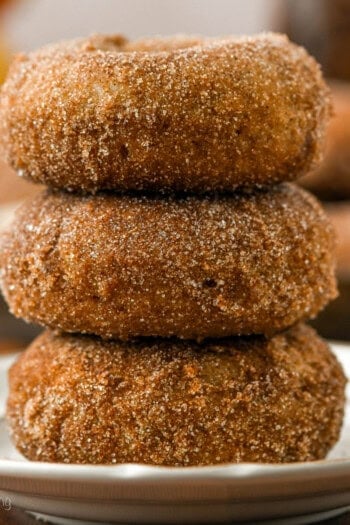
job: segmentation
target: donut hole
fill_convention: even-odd
[[[217,283],[215,279],[210,278],[206,278],[203,282],[203,286],[207,288],[215,288],[217,285]]]
[[[126,53],[131,52],[143,52],[151,54],[171,52],[178,50],[186,50],[195,47],[205,45],[205,40],[198,37],[187,37],[180,35],[174,35],[176,36],[165,38],[167,37],[148,38],[124,43],[120,46],[118,46],[118,50]]]
[[[121,53],[129,53],[138,52],[152,54],[171,52],[178,50],[186,50],[195,47],[204,45],[205,41],[198,37],[187,37],[180,35],[169,37],[163,37],[149,38],[133,41],[129,41],[121,35],[101,35],[97,34],[91,36],[82,42],[82,50],[92,52],[97,51]]]
[[[176,35],[172,37],[163,37],[147,38],[134,41],[128,41],[124,36],[119,34],[113,35],[105,35],[95,34],[86,39],[81,41],[81,50],[89,52],[93,52],[97,51],[117,53],[129,53],[138,52],[152,54],[171,52],[178,50],[184,50],[199,46],[203,46],[208,39],[203,39],[199,37],[188,37],[180,35]]]

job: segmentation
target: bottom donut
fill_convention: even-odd
[[[51,462],[103,464],[133,462],[157,465],[180,466],[208,465],[231,462],[268,462],[277,463],[322,459],[338,439],[343,418],[345,378],[341,367],[327,345],[310,327],[299,325],[268,340],[262,337],[231,338],[200,343],[172,340],[147,340],[126,343],[105,341],[89,336],[57,335],[47,331],[37,338],[11,368],[9,376],[10,389],[7,410],[7,416],[14,444],[27,459]]]

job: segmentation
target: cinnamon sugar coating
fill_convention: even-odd
[[[53,187],[92,192],[105,189],[164,191],[169,190],[203,192],[215,190],[233,190],[237,187],[263,185],[293,179],[315,167],[320,160],[330,109],[329,91],[324,82],[318,65],[304,49],[291,43],[282,35],[269,33],[250,37],[215,39],[184,38],[158,39],[130,42],[119,36],[97,36],[49,46],[28,55],[20,55],[14,62],[0,96],[0,126],[2,155],[21,175]]]
[[[27,320],[67,332],[91,333],[106,338],[128,339],[139,336],[176,336],[187,339],[194,339],[256,333],[271,334],[290,326],[299,320],[314,317],[335,295],[333,231],[323,211],[315,198],[298,187],[286,183],[254,194],[236,194],[229,196],[171,197],[99,194],[92,196],[44,192],[22,207],[10,229],[3,236],[0,248],[1,285],[12,313]]]
[[[200,344],[175,340],[144,340],[132,343],[107,342],[88,336],[54,335],[47,331],[35,340],[10,371],[10,392],[8,401],[7,416],[15,446],[30,460],[71,463],[123,463],[130,462],[177,466],[206,465],[230,462],[289,462],[322,459],[338,439],[343,415],[345,378],[340,365],[326,343],[310,327],[298,326],[269,340],[260,337],[227,339]]]

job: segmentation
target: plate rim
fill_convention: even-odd
[[[350,474],[350,459],[344,459],[321,460],[309,462],[287,463],[280,465],[247,463],[197,467],[174,467],[143,465],[135,463],[129,463],[117,465],[89,465],[36,462],[0,459],[0,475],[14,478],[47,479],[48,473],[51,480],[67,479],[67,473],[70,480],[78,482],[88,480],[87,475],[95,481],[104,481],[113,482],[117,480],[128,480],[153,481],[157,479],[173,481],[189,480],[194,481],[209,477],[213,481],[217,480],[240,479],[258,480],[262,478],[272,481],[276,478],[280,479],[285,477],[296,478],[302,473],[304,481],[310,481],[315,476],[326,475],[330,478],[342,474]]]

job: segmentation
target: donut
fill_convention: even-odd
[[[254,462],[273,463],[316,460],[324,457],[338,438],[343,416],[345,378],[341,368],[326,343],[308,326],[298,326],[267,341],[264,337],[230,338],[200,344],[186,341],[157,339],[134,342],[107,342],[92,336],[72,335],[56,335],[47,331],[37,338],[12,367],[9,376],[9,393],[7,416],[14,444],[25,457],[31,460],[51,462],[104,464],[137,462],[156,465],[183,466],[206,465],[231,462]]]
[[[331,110],[329,91],[324,82],[318,65],[304,49],[291,43],[282,35],[268,33],[250,37],[216,39],[184,38],[154,39],[130,42],[120,36],[96,36],[52,45],[35,52],[17,57],[1,90],[0,111],[1,154],[8,163],[26,178],[57,188],[89,192],[100,190],[184,191],[189,192],[231,191],[238,187],[260,186],[294,179],[317,165],[321,157],[326,126]]]
[[[1,238],[0,249],[1,287],[13,314],[29,321],[68,332],[90,333],[106,338],[130,339],[140,336],[174,336],[191,339],[247,334],[271,334],[286,328],[299,320],[314,317],[336,294],[334,271],[334,233],[326,216],[315,198],[296,186],[284,183],[269,190],[248,194],[193,196],[152,196],[101,194],[84,196],[60,192],[44,192],[22,207],[11,227]]]
[[[328,201],[337,200],[350,199],[350,83],[338,83],[331,84],[334,103],[335,117],[331,120],[326,137],[326,148],[324,161],[319,167],[300,179],[301,185],[314,193],[322,199]]]

